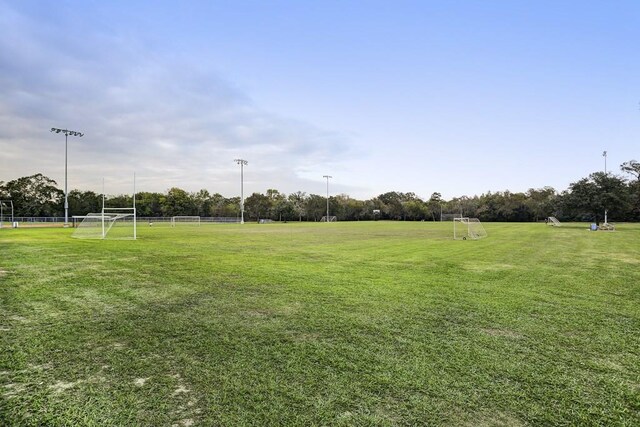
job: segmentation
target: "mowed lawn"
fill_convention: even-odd
[[[360,223],[309,223],[182,226],[174,228],[140,224],[138,241],[92,241],[71,239],[71,229],[1,229],[0,237],[0,425],[87,426],[400,425],[640,425],[640,225],[619,225],[616,232],[588,232],[586,224],[567,224],[559,228],[536,224],[485,224],[489,237],[479,241],[453,241],[451,223],[364,222]]]

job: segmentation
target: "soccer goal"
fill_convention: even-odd
[[[561,225],[560,221],[556,218],[552,216],[550,217],[548,217],[546,223],[548,224],[546,225],[557,226],[561,226]]]
[[[14,226],[14,209],[12,200],[0,200],[0,228],[2,228],[4,222],[9,222],[10,226]]]
[[[72,237],[80,239],[103,239],[126,240],[136,240],[137,235],[136,224],[136,208],[104,208],[102,212],[98,213],[90,213],[84,216],[74,217],[83,220],[77,224]]]
[[[321,222],[337,222],[337,216],[323,216],[320,221]]]
[[[201,217],[199,216],[173,216],[171,219],[171,226],[174,227],[177,225],[193,225],[200,226],[201,222]]]
[[[487,237],[487,234],[484,228],[479,219],[475,218],[459,217],[453,219],[454,227],[454,239],[459,240],[463,240],[472,239],[474,240],[482,238]]]

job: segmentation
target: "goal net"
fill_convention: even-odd
[[[484,228],[479,219],[475,218],[458,217],[453,219],[454,227],[454,239],[459,240],[463,240],[472,239],[474,240],[486,237],[487,234]]]
[[[13,204],[12,200],[0,200],[0,228],[2,228],[4,222],[9,222],[9,226],[13,226],[14,218],[14,213]]]
[[[561,226],[561,225],[560,221],[556,218],[552,216],[547,218],[547,225],[556,226]]]
[[[84,216],[73,232],[72,237],[82,239],[104,239],[127,240],[136,240],[136,217],[135,208],[106,208],[100,213],[90,213]]]
[[[337,216],[323,216],[320,221],[321,222],[337,222]]]
[[[171,219],[171,226],[174,227],[177,225],[193,225],[200,226],[201,222],[201,217],[199,216],[173,216]]]

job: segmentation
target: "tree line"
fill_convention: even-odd
[[[640,221],[640,162],[632,160],[621,165],[622,175],[597,172],[570,184],[569,188],[560,192],[551,187],[531,189],[525,192],[488,192],[481,195],[455,197],[449,200],[443,199],[440,193],[435,192],[426,200],[411,192],[387,192],[367,200],[358,200],[343,194],[329,197],[329,212],[340,221],[377,220],[435,221],[456,216],[476,217],[483,221],[526,222],[542,220],[552,215],[563,221],[601,221],[607,208],[610,221]],[[206,189],[190,192],[174,187],[164,193],[152,192],[141,192],[136,195],[137,214],[141,217],[167,217],[179,215],[195,215],[205,217],[238,217],[240,213],[240,197],[227,198],[218,193],[211,193]],[[298,191],[287,195],[275,189],[268,189],[265,194],[256,192],[245,198],[245,220],[271,219],[278,221],[319,221],[326,214],[327,200],[325,196]],[[64,212],[64,194],[55,181],[40,173],[6,182],[0,181],[0,200],[13,200],[15,216],[37,217],[42,216],[62,216]],[[103,195],[90,191],[71,190],[68,195],[70,214],[79,215],[101,211]],[[132,195],[105,196],[105,207],[132,207]]]

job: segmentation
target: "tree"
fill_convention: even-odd
[[[64,192],[57,188],[57,183],[53,180],[39,173],[34,175],[26,177],[22,177],[8,182],[3,186],[4,192],[13,202],[16,216],[57,216],[62,215],[64,209],[63,204],[64,196]]]
[[[299,191],[295,193],[289,194],[288,199],[292,206],[294,214],[298,216],[299,221],[301,221],[302,217],[306,215],[306,204],[307,198],[306,193]]]
[[[164,216],[193,215],[197,215],[197,210],[193,199],[186,191],[179,188],[174,187],[168,190],[167,195],[161,202],[161,208]]]
[[[605,210],[608,210],[611,218],[624,219],[631,211],[629,191],[623,179],[614,175],[601,172],[597,172],[592,174],[588,177],[571,184],[568,190],[563,193],[562,200],[566,213],[574,219],[583,220],[592,220],[598,223],[603,219]]]
[[[312,194],[308,198],[306,203],[307,217],[309,218],[313,218],[314,221],[319,221],[322,217],[326,215],[326,197]]]
[[[154,192],[140,192],[136,194],[136,207],[137,215],[143,217],[157,217],[162,216],[162,207],[165,202],[166,204],[166,196],[160,193]]]
[[[620,166],[622,171],[631,175],[634,176],[636,181],[640,181],[640,162],[639,162],[635,160],[629,160],[631,161],[625,162]]]
[[[254,192],[253,194],[245,199],[245,211],[249,218],[257,221],[261,218],[266,218],[269,214],[271,206],[271,202],[268,196],[264,195],[260,193]]]
[[[102,195],[89,191],[82,191],[75,189],[70,191],[68,195],[69,209],[75,215],[85,215],[89,213],[97,213],[102,211]]]
[[[442,206],[442,202],[443,202],[441,193],[435,191],[430,197],[425,206],[427,215],[430,216],[433,221],[436,221],[436,218],[440,219],[440,215]]]
[[[526,194],[527,198],[526,202],[532,214],[535,221],[552,216],[558,216],[556,204],[557,204],[557,194],[554,188],[549,186],[538,189],[529,189]]]

